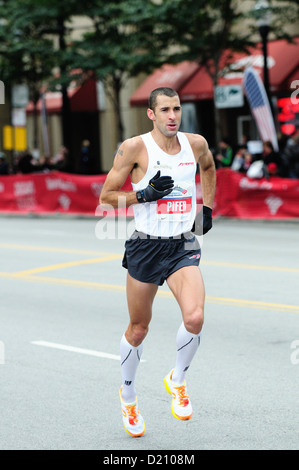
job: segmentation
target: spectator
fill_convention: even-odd
[[[264,163],[268,171],[269,175],[276,176],[287,176],[286,171],[285,167],[284,169],[283,161],[281,157],[279,152],[275,152],[274,149],[273,145],[270,141],[266,141],[264,142],[263,143],[263,155],[262,155]]]
[[[6,155],[4,153],[0,152],[0,175],[5,175],[9,174],[9,168],[8,164],[6,160]]]
[[[33,157],[29,151],[22,152],[18,160],[16,168],[16,172],[26,174],[30,173],[35,172],[37,168],[33,161]]]
[[[243,171],[246,173],[251,165],[253,160],[253,158],[250,152],[246,151],[244,157],[244,162],[242,170]]]
[[[61,146],[60,150],[59,151],[50,161],[52,168],[50,169],[61,171],[66,171],[69,152],[69,151],[65,146]]]
[[[244,158],[246,151],[246,147],[243,147],[241,146],[235,155],[231,166],[232,170],[237,171],[241,171],[242,168],[244,163]]]
[[[237,152],[234,158],[231,166],[232,170],[244,173],[247,172],[248,169],[252,162],[252,155],[247,150],[247,146],[241,146]]]
[[[232,162],[233,156],[233,150],[228,139],[223,139],[219,144],[220,152],[216,154],[215,158],[216,168],[223,167],[230,167]]]
[[[55,166],[53,162],[53,158],[50,156],[42,156],[40,160],[41,170],[44,173],[46,173],[55,169]]]
[[[285,162],[286,166],[287,166],[288,172],[287,176],[290,178],[299,178],[299,134],[298,134],[289,141],[286,145],[282,153],[282,157]]]
[[[90,141],[86,139],[84,140],[83,140],[81,144],[80,159],[80,173],[83,174],[89,174],[90,172],[91,159],[90,142]]]

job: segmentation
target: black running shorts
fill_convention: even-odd
[[[168,277],[180,268],[187,266],[198,266],[200,261],[201,251],[199,243],[197,239],[193,233],[184,234],[179,237],[175,237],[167,238],[150,236],[143,233],[135,231],[131,237],[125,242],[125,251],[122,263],[122,266],[127,269],[130,275],[134,278],[142,282],[157,284],[161,286]]]

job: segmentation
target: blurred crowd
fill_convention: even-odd
[[[299,131],[292,136],[282,136],[279,140],[279,151],[275,151],[271,142],[250,141],[244,136],[242,143],[235,150],[228,139],[223,139],[218,145],[217,151],[213,151],[216,169],[225,167],[230,168],[234,171],[243,173],[250,177],[257,178],[275,176],[286,178],[299,178]],[[15,174],[26,174],[36,172],[47,172],[55,170],[62,171],[67,171],[68,157],[69,152],[67,148],[62,146],[57,154],[53,156],[36,158],[33,154],[28,151],[19,154],[14,161],[12,167],[10,167],[5,154],[0,151],[0,175]],[[80,158],[80,174],[89,174],[89,166],[90,156],[89,141],[85,140],[82,143]],[[257,144],[261,144],[261,148],[258,148]]]
[[[270,141],[260,142],[250,141],[244,136],[242,142],[234,152],[234,150],[228,139],[224,139],[219,143],[218,148],[214,153],[214,157],[216,168],[230,167],[232,170],[243,173],[250,177],[257,178],[275,176],[286,178],[299,178],[299,130],[292,136],[281,135],[278,143],[279,149],[275,151]]]
[[[70,158],[69,151],[65,146],[61,146],[57,154],[50,156],[40,156],[28,150],[17,154],[14,158],[13,162],[9,163],[6,155],[2,152],[0,152],[0,175],[17,174],[27,174],[36,172],[40,172],[44,173],[55,170],[65,172],[69,171]],[[91,174],[92,155],[90,149],[90,144],[89,140],[83,140],[81,144],[78,166],[78,170],[80,174]]]
[[[26,174],[36,172],[46,172],[56,170],[65,171],[67,163],[68,149],[62,146],[57,154],[53,156],[46,157],[46,156],[39,157],[34,156],[34,154],[29,151],[25,151],[18,154],[14,159],[12,166],[9,166],[5,153],[0,153],[0,175],[9,174]]]

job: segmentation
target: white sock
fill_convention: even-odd
[[[136,400],[135,379],[136,372],[139,364],[143,348],[142,342],[137,348],[129,344],[124,335],[121,337],[120,348],[121,366],[122,380],[123,380],[122,397],[125,403],[132,403]]]
[[[176,339],[177,349],[176,365],[172,375],[172,381],[178,384],[183,384],[185,377],[186,372],[189,367],[194,356],[197,350],[200,343],[201,332],[197,335],[191,333],[187,331],[183,322],[178,331]]]

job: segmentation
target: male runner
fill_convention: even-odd
[[[148,117],[153,123],[153,130],[146,134],[125,140],[119,148],[112,168],[108,174],[100,196],[100,203],[118,207],[118,197],[125,198],[127,206],[133,205],[136,230],[126,244],[123,265],[127,270],[127,298],[130,321],[127,329],[121,340],[120,348],[123,385],[119,391],[125,430],[133,437],[142,436],[145,431],[145,423],[139,411],[134,382],[143,347],[143,341],[147,333],[152,313],[152,305],[159,286],[166,280],[182,312],[182,323],[178,331],[176,340],[177,354],[175,367],[164,378],[165,389],[173,396],[171,407],[173,415],[180,420],[191,419],[192,409],[186,386],[185,374],[198,348],[204,317],[205,288],[199,268],[200,248],[198,241],[193,233],[196,210],[196,191],[195,182],[196,164],[199,163],[203,201],[203,214],[200,221],[204,234],[212,227],[212,210],[216,181],[214,161],[205,139],[199,135],[179,132],[182,111],[178,94],[171,88],[159,88],[152,91],[149,100]],[[120,190],[129,175],[131,176],[133,191],[124,191]]]

